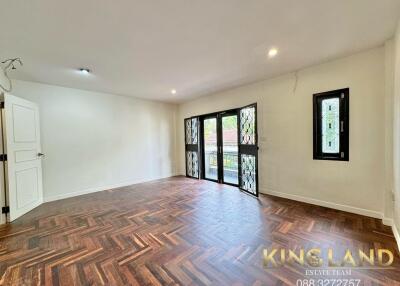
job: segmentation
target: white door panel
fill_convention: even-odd
[[[36,167],[18,171],[15,174],[16,187],[17,201],[17,205],[18,209],[23,209],[34,203],[39,200],[38,187],[38,169]]]
[[[40,137],[39,116],[38,108],[36,104],[26,100],[7,94],[5,96],[5,116],[6,138],[7,167],[8,173],[8,188],[10,212],[10,221],[14,220],[39,205],[43,202],[42,177],[42,172],[41,157],[37,154],[41,153]]]
[[[33,149],[29,150],[23,150],[15,151],[15,163],[20,163],[29,161],[38,159],[37,158],[37,154],[36,149]]]
[[[12,114],[13,122],[14,138],[14,142],[19,143],[30,143],[36,141],[36,122],[35,117],[36,109],[16,104],[12,104]]]

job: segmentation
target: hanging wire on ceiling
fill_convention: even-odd
[[[3,71],[5,77],[8,81],[9,88],[4,87],[0,82],[0,88],[5,92],[10,92],[12,89],[12,84],[11,80],[8,76],[8,71],[11,70],[16,70],[15,63],[19,63],[20,66],[24,65],[23,64],[21,59],[19,58],[10,58],[12,59],[7,59],[1,62],[1,64],[6,64],[4,65],[6,66],[2,67]]]

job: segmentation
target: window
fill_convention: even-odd
[[[334,160],[349,161],[349,88],[314,94],[313,99],[313,111],[314,133],[314,144],[313,149],[314,159],[321,160]]]

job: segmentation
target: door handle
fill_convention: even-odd
[[[44,154],[39,152],[37,155],[39,157],[44,157],[46,155]]]

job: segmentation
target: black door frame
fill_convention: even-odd
[[[219,179],[220,177],[220,166],[219,141],[220,143],[219,134],[219,118],[218,113],[211,113],[213,114],[209,114],[203,115],[199,117],[200,129],[199,135],[200,137],[200,155],[201,167],[200,178],[202,179],[220,183]],[[211,119],[213,118],[217,119],[216,120],[217,144],[217,166],[218,170],[217,175],[217,180],[209,178],[206,177],[205,168],[205,156],[204,129],[204,120]]]
[[[243,107],[221,111],[204,114],[190,118],[198,117],[198,139],[199,147],[198,145],[199,170],[198,168],[199,174],[198,179],[203,179],[218,183],[221,183],[237,187],[242,191],[248,194],[258,197],[259,193],[258,168],[258,143],[257,110],[257,102]],[[223,181],[223,168],[222,123],[222,117],[225,116],[233,115],[237,114],[238,153],[238,184],[234,184]],[[218,180],[210,179],[205,177],[205,167],[204,144],[204,119],[213,118],[213,117],[217,119],[217,132],[218,160]],[[241,151],[244,149],[248,150],[251,149],[251,154],[255,154],[256,189],[256,193],[251,193],[240,187],[242,186]],[[240,123],[240,110],[247,107],[255,106],[255,144],[251,146],[243,146],[243,144],[241,149],[240,138],[241,134]],[[222,148],[219,150],[219,145]],[[188,117],[184,120],[190,119]]]
[[[184,124],[185,150],[185,163],[186,171],[185,169],[186,177],[201,179],[200,178],[200,172],[201,166],[199,166],[200,162],[199,159],[200,153],[199,132],[199,118],[195,116],[193,117],[187,118],[184,120]],[[188,152],[192,152],[197,154],[197,176],[193,176],[193,175],[188,173],[189,168],[188,167],[187,160]],[[193,120],[197,120],[197,126],[196,130],[197,142],[195,143],[190,142],[190,143],[187,142],[188,138],[187,137],[188,134],[186,134],[187,122],[190,122],[190,135],[191,141],[193,138],[193,127],[192,129]],[[193,169],[193,165],[192,163],[192,167]]]
[[[237,127],[238,145],[239,143],[239,109],[230,109],[228,110],[210,113],[199,116],[200,128],[200,144],[201,172],[200,178],[206,180],[212,181],[217,183],[221,183],[237,187],[239,187],[240,178],[239,167],[239,146],[238,149],[238,178],[239,176],[238,184],[233,184],[228,182],[224,182],[223,169],[223,154],[222,121],[222,117],[232,115],[237,115]],[[218,178],[217,180],[206,178],[205,173],[205,165],[204,142],[204,119],[216,118],[217,126],[217,154]]]

